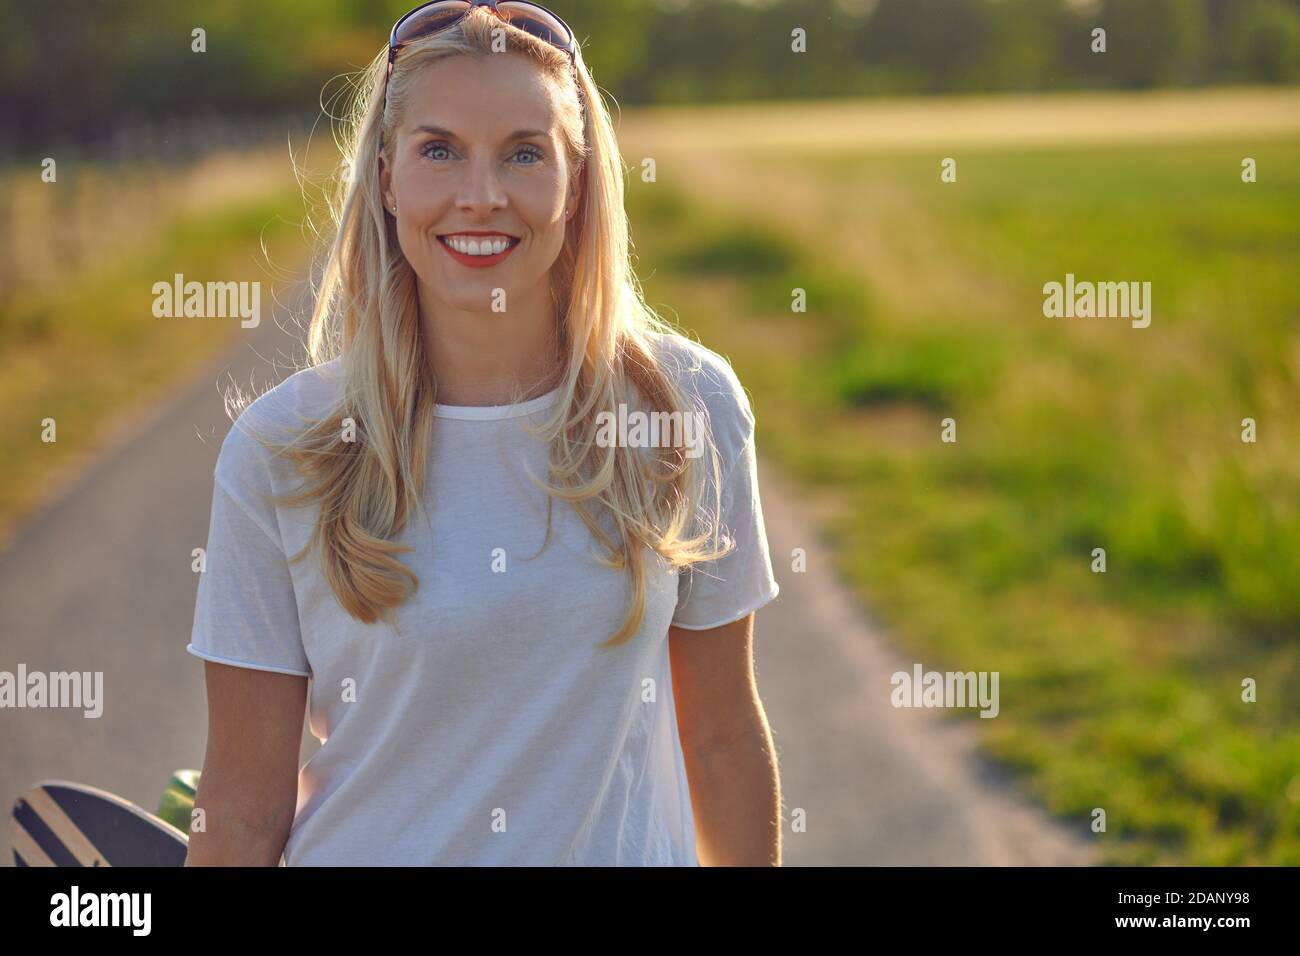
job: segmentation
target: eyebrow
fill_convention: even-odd
[[[428,125],[421,125],[413,129],[413,133],[426,133],[443,137],[453,140],[459,141],[460,137],[452,131],[443,127]],[[506,137],[507,142],[536,137],[546,138],[549,134],[545,131],[537,129],[524,129],[515,131]]]

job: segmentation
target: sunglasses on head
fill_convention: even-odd
[[[559,16],[539,4],[518,0],[436,0],[415,8],[404,15],[395,23],[390,34],[388,54],[388,77],[392,73],[397,52],[412,41],[434,34],[455,24],[475,7],[486,6],[505,22],[551,44],[569,55],[576,62],[577,45],[573,32]]]

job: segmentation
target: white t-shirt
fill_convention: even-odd
[[[720,456],[723,524],[737,540],[734,552],[677,574],[648,549],[646,612],[639,632],[621,647],[599,648],[622,620],[631,586],[626,574],[600,565],[598,543],[569,504],[554,502],[552,537],[542,552],[547,500],[519,469],[546,477],[546,446],[517,425],[559,400],[559,390],[512,406],[438,406],[424,498],[429,523],[417,513],[395,539],[414,548],[399,557],[418,576],[419,586],[390,623],[363,624],[345,613],[322,576],[316,550],[295,565],[286,561],[308,541],[319,506],[276,508],[261,497],[300,487],[291,466],[245,433],[245,424],[293,425],[326,412],[337,392],[339,360],[298,372],[253,402],[227,435],[216,466],[210,530],[189,652],[208,661],[311,677],[308,726],[323,745],[300,769],[296,814],[284,852],[286,865],[697,865],[693,817],[674,706],[667,634],[670,625],[704,630],[739,619],[777,597],[758,494],[751,407],[734,372],[717,354],[677,335],[657,340],[670,370],[709,419]]]

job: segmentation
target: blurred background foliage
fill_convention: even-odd
[[[1300,78],[1300,0],[684,0],[555,0],[549,5],[576,27],[595,76],[624,105],[903,93],[986,92],[1239,83],[1285,83]],[[155,0],[51,0],[0,5],[0,113],[5,117],[0,148],[24,152],[55,137],[94,141],[123,125],[205,113],[240,114],[302,112],[342,72],[361,67],[382,50],[390,22],[412,5],[406,0],[233,0],[200,4]],[[1090,53],[1090,32],[1097,25],[1109,31],[1106,57]],[[809,56],[791,56],[791,29],[805,29]],[[191,30],[206,29],[207,53],[191,53]]]

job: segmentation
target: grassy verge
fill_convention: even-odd
[[[19,521],[43,501],[55,479],[91,459],[112,427],[151,405],[165,391],[233,343],[241,331],[238,318],[158,318],[153,315],[153,285],[180,273],[188,280],[261,281],[262,322],[270,321],[274,295],[284,296],[305,271],[309,251],[294,221],[301,219],[301,197],[297,188],[286,189],[214,210],[182,212],[171,219],[152,241],[129,249],[92,270],[59,283],[23,290],[0,309],[0,541],[9,536]],[[57,442],[42,442],[42,421],[50,417],[57,423]]]
[[[731,359],[756,400],[761,447],[801,480],[839,496],[841,517],[826,529],[842,572],[880,613],[901,646],[929,668],[1001,672],[1000,719],[978,721],[989,751],[1010,766],[1052,811],[1084,827],[1097,807],[1106,810],[1103,857],[1108,863],[1300,864],[1300,452],[1300,292],[1293,279],[1300,243],[1300,142],[1264,144],[1157,144],[1106,150],[971,151],[959,157],[958,184],[941,184],[936,154],[759,155],[709,173],[709,182],[732,181],[730,196],[690,191],[689,183],[634,184],[630,201],[648,298]],[[1098,281],[1152,281],[1152,327],[1134,330],[1126,320],[1044,318],[1042,285],[1068,273]],[[1241,155],[1253,155],[1269,177],[1249,186],[1239,179]],[[1239,440],[1246,416],[1261,424],[1258,444]],[[807,290],[808,312],[790,311],[794,288]],[[957,422],[957,443],[940,442],[940,422]],[[1093,573],[1093,548],[1106,549],[1107,573]],[[1257,704],[1241,700],[1246,677],[1260,688]]]

